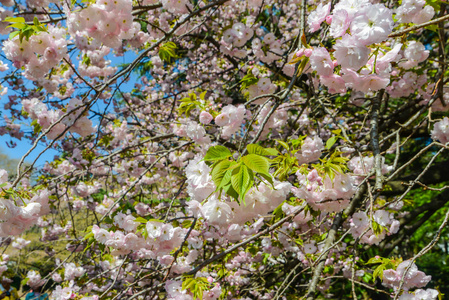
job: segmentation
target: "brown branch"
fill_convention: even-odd
[[[446,63],[445,65],[446,59],[445,49],[446,43],[444,26],[444,22],[439,22],[438,25],[438,36],[439,34],[438,48],[439,62],[440,68],[438,76],[438,81],[436,85],[436,94],[443,106],[446,106],[443,96],[444,92],[443,88],[444,84],[444,76],[446,69]],[[441,4],[440,9],[439,16],[443,16],[445,12],[446,8],[446,4]]]
[[[261,236],[266,234],[274,230],[279,227],[283,224],[292,220],[293,218],[304,210],[304,208],[300,208],[295,212],[285,217],[279,221],[264,230],[261,231],[257,234],[249,238],[218,254],[209,259],[206,260],[201,263],[194,269],[186,273],[188,275],[193,275],[209,264],[224,257],[239,248],[260,237]]]
[[[376,97],[372,99],[371,117],[371,121],[370,125],[371,129],[370,131],[371,145],[373,151],[374,157],[375,180],[375,184],[374,188],[376,192],[382,190],[382,170],[380,150],[379,143],[379,121],[380,103],[382,99],[384,94],[384,90],[381,90]]]
[[[336,238],[337,232],[339,228],[345,219],[354,212],[357,205],[361,200],[364,196],[367,189],[366,184],[363,184],[358,190],[356,194],[351,201],[349,205],[344,211],[337,214],[330,229],[326,238],[325,243],[324,249],[320,260],[318,264],[313,273],[313,276],[308,287],[307,294],[303,297],[308,300],[314,300],[315,298],[316,288],[320,277],[325,265],[326,257],[323,253],[327,253],[331,249],[334,242]],[[344,213],[346,217],[342,217]]]
[[[429,25],[435,24],[443,21],[449,19],[449,14],[442,17],[426,22],[421,24],[415,25],[411,27],[392,33],[388,36],[389,38],[398,37],[415,30],[425,27]]]

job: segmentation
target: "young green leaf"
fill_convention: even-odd
[[[6,28],[12,28],[23,29],[28,26],[27,24],[23,23],[14,23],[12,24],[7,26]]]
[[[241,165],[240,168],[234,169],[232,173],[231,180],[231,184],[234,189],[240,196],[243,201],[246,193],[250,189],[252,181],[252,177],[250,173],[250,170],[245,165]]]
[[[255,144],[248,144],[246,148],[249,154],[256,154],[266,156],[275,156],[279,154],[279,153],[276,149],[272,148],[265,148],[259,145]]]
[[[14,31],[10,33],[9,38],[11,40],[15,37],[20,34],[20,31],[18,30],[16,31]]]
[[[24,23],[26,22],[24,18],[22,17],[6,17],[3,21],[3,22],[18,23]]]
[[[232,154],[226,147],[219,145],[209,148],[203,160],[206,161],[213,161],[222,160],[232,156]]]
[[[241,91],[244,90],[250,86],[256,84],[259,80],[259,79],[255,77],[251,71],[249,70],[247,75],[244,76],[240,82],[241,82],[241,87],[240,89]]]
[[[84,240],[86,240],[94,237],[94,233],[92,232],[91,232],[87,234],[86,235],[83,239]]]
[[[289,145],[285,142],[280,140],[276,140],[278,143],[282,145],[285,149],[290,150],[290,149]]]
[[[269,175],[269,167],[270,165],[268,159],[262,156],[255,154],[250,154],[245,156],[244,157],[243,155],[242,160],[247,167],[253,171],[257,172],[262,174]]]
[[[239,195],[234,189],[232,186],[231,182],[228,183],[228,184],[223,187],[224,192],[229,196],[233,198],[238,202]]]
[[[212,178],[217,188],[221,186],[222,185],[223,177],[224,179],[226,173],[228,172],[230,173],[228,169],[230,167],[231,163],[231,161],[227,160],[223,160],[216,164],[211,173]]]
[[[377,256],[375,257],[373,257],[368,260],[369,261],[365,263],[367,264],[373,264],[382,263],[382,258]]]
[[[329,149],[335,144],[339,137],[337,136],[332,136],[332,137],[328,139],[326,143],[326,147],[324,148]]]
[[[385,269],[385,265],[382,264],[380,265],[374,270],[373,275],[373,280],[375,281],[378,276],[382,281],[383,277],[383,272]]]
[[[36,16],[35,16],[33,20],[34,25],[38,26],[42,25],[41,24]]]
[[[133,221],[142,223],[146,223],[149,221],[141,217],[138,217]]]
[[[273,189],[274,189],[274,185],[273,178],[271,175],[267,175],[262,173],[257,174],[259,175],[270,183]]]

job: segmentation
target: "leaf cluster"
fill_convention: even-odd
[[[205,163],[211,164],[212,169],[211,174],[213,180],[217,188],[215,192],[219,192],[220,196],[223,191],[229,196],[239,202],[240,199],[245,204],[245,196],[251,187],[255,186],[255,179],[257,178],[262,181],[266,181],[273,186],[273,178],[269,171],[271,160],[266,156],[274,156],[278,155],[278,150],[271,148],[265,148],[256,144],[249,144],[246,148],[249,154],[241,157],[237,160],[232,159],[232,153],[225,147],[220,145],[209,148],[204,158]]]
[[[396,270],[397,266],[401,263],[402,263],[402,258],[396,259],[383,258],[379,256],[376,256],[372,258],[365,264],[379,264],[376,268],[373,273],[373,281],[377,280],[375,279],[377,278],[381,278],[379,279],[383,280],[383,271],[385,270],[392,269]]]
[[[193,299],[203,299],[203,294],[205,290],[208,290],[214,286],[206,280],[208,279],[204,277],[199,277],[195,278],[192,276],[187,276],[183,278],[182,286],[182,290],[186,290],[190,291],[193,295]]]
[[[178,106],[178,111],[180,115],[185,114],[187,118],[188,117],[189,117],[191,112],[196,108],[205,109],[205,103],[204,105],[205,97],[207,91],[203,91],[199,96],[200,100],[202,100],[203,101],[199,101],[197,95],[194,93],[189,93],[189,97],[186,97],[180,100],[181,103],[179,107]]]
[[[242,91],[246,89],[250,86],[258,83],[259,79],[255,77],[251,71],[250,69],[245,76],[240,80],[241,86],[240,91]]]
[[[167,42],[159,47],[159,51],[158,54],[161,59],[162,60],[168,63],[171,63],[171,60],[178,57],[176,53],[176,51],[178,48],[176,44],[172,42]]]
[[[12,27],[13,28],[17,28],[18,30],[11,32],[9,38],[12,39],[18,35],[20,42],[22,44],[24,36],[28,42],[30,37],[41,32],[47,32],[47,30],[43,24],[41,24],[37,17],[34,16],[33,25],[28,25],[23,17],[8,17],[4,19],[4,22],[8,22],[13,23],[6,28]]]
[[[273,165],[275,169],[273,176],[278,177],[281,181],[287,179],[290,175],[295,173],[299,168],[298,161],[295,155],[300,149],[306,136],[301,136],[296,139],[291,139],[287,142],[280,140],[276,140],[279,145],[281,146],[279,152],[284,152],[273,159]]]

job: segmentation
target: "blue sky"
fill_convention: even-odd
[[[25,139],[20,140],[12,138],[8,135],[0,136],[0,147],[4,150],[3,152],[13,158],[20,159],[30,148],[32,144],[29,140]],[[138,55],[131,51],[127,51],[123,57],[115,57],[112,53],[105,57],[106,59],[111,60],[111,65],[116,66],[126,62],[130,62]],[[55,155],[59,155],[59,152],[49,148],[45,153],[41,155],[36,164],[36,168],[44,165],[46,161],[52,161]],[[45,148],[47,145],[41,142],[26,159],[27,162],[32,162]],[[135,74],[132,74],[130,80],[121,85],[121,91],[130,91],[135,83],[137,78]],[[16,94],[13,90],[8,90],[8,94],[0,98],[0,107],[2,115],[8,112],[3,109],[3,107],[8,101],[8,96]],[[103,101],[99,100],[93,108],[100,111],[106,107]],[[4,63],[8,64],[9,70],[3,73],[2,76],[7,74],[15,69],[8,60],[2,59]],[[14,148],[7,147],[7,143],[12,141],[18,145]],[[78,61],[75,55],[71,55],[72,62],[76,65],[78,65]],[[3,117],[0,117],[0,123],[4,125]],[[33,129],[31,128],[22,127],[27,131]],[[92,119],[95,127],[97,119]],[[27,82],[26,85],[32,86],[32,82]],[[29,119],[26,123],[30,123]]]

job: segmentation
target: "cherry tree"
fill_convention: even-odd
[[[0,263],[0,273],[11,274],[33,249],[45,249],[45,260],[51,263],[51,270],[35,268],[20,270],[28,288],[48,288],[52,299],[161,299],[438,299],[449,286],[421,262],[435,254],[443,265],[448,256],[449,191],[448,186],[449,98],[447,60],[447,6],[444,1],[422,0],[384,1],[354,0],[327,1],[301,0],[198,0],[91,0],[87,1],[29,0],[23,1],[1,0],[0,12],[3,56],[0,66],[3,107],[0,131],[11,147],[27,142],[30,146],[12,175],[1,169],[0,230],[3,252]],[[50,151],[58,154],[41,167],[36,163]],[[38,232],[38,241],[27,240],[30,232]]]

